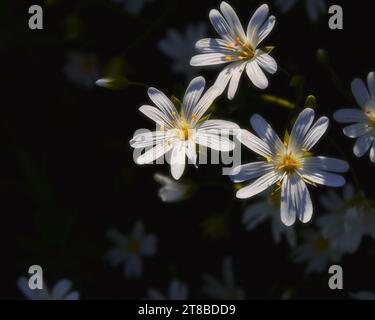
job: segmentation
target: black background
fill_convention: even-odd
[[[292,264],[286,244],[274,245],[269,225],[261,225],[255,232],[247,233],[241,223],[242,203],[236,200],[228,178],[221,175],[221,166],[201,166],[197,169],[189,167],[184,175],[198,182],[214,179],[228,187],[202,188],[192,200],[177,204],[163,204],[157,197],[158,187],[151,176],[157,171],[168,172],[168,167],[136,167],[128,141],[138,128],[154,128],[138,111],[138,107],[149,102],[144,87],[129,87],[119,93],[99,88],[87,91],[68,83],[61,71],[70,50],[96,52],[103,61],[115,55],[123,55],[129,65],[129,79],[157,87],[168,94],[181,95],[186,84],[185,79],[169,72],[170,61],[156,47],[168,28],[184,29],[188,23],[206,21],[210,36],[216,35],[208,20],[209,9],[218,7],[220,1],[175,1],[161,0],[145,6],[140,17],[132,17],[110,2],[95,0],[62,1],[44,9],[44,30],[32,31],[28,28],[28,6],[39,2],[7,0],[0,5],[1,103],[0,113],[1,261],[2,286],[0,297],[8,299],[22,299],[15,282],[33,264],[42,264],[48,284],[65,277],[71,279],[83,299],[141,299],[149,287],[165,289],[171,278],[176,276],[188,283],[192,298],[198,298],[202,274],[207,272],[220,276],[223,256],[229,255],[233,257],[236,278],[251,299],[278,299],[286,288],[296,288],[296,298],[307,299],[325,298],[334,299],[346,298],[348,292],[364,289],[375,290],[373,242],[366,238],[358,252],[343,259],[345,292],[332,292],[327,288],[328,274],[305,276],[303,265]],[[374,67],[375,47],[373,43],[373,13],[371,1],[331,1],[344,7],[344,30],[335,31],[328,29],[328,16],[324,17],[315,25],[310,24],[302,4],[286,15],[281,15],[273,5],[270,10],[278,17],[277,26],[265,42],[276,46],[273,55],[281,66],[292,74],[303,74],[306,78],[306,94],[316,94],[318,114],[330,116],[339,107],[355,105],[350,93],[350,81],[356,77],[364,78]],[[121,268],[111,268],[102,257],[111,244],[105,238],[106,231],[113,226],[126,235],[138,219],[143,219],[147,230],[159,236],[158,254],[153,258],[146,259],[144,277],[140,280],[126,280]],[[286,127],[291,116],[282,108],[261,102],[259,98],[260,91],[250,85],[244,76],[234,101],[221,97],[217,117],[231,119],[248,129],[248,119],[254,113],[261,113],[281,133]],[[341,135],[341,126],[332,122],[328,134],[341,146],[367,195],[374,198],[375,194],[373,187],[374,168],[367,156],[357,160],[352,154],[353,142]],[[200,224],[205,216],[228,209],[229,237],[218,241],[208,239],[201,233]],[[329,52],[331,63],[346,87],[349,98],[342,97],[334,85],[326,68],[316,61],[317,48],[324,48]],[[71,12],[76,12],[84,23],[83,35],[77,41],[64,40],[61,22]],[[296,93],[289,85],[290,79],[282,72],[270,77],[270,86],[265,92],[293,100]],[[261,2],[234,0],[231,3],[245,23]],[[341,157],[325,137],[317,149],[323,154]],[[216,73],[203,70],[202,74],[212,82]],[[224,108],[242,106],[230,113]],[[246,150],[245,159],[253,159],[253,155]],[[136,40],[146,32],[141,42]],[[158,23],[149,29],[158,18]]]

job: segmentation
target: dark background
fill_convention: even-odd
[[[201,188],[193,198],[183,203],[163,204],[157,196],[158,186],[151,177],[158,171],[168,173],[169,167],[151,166],[139,167],[133,162],[131,149],[128,142],[134,131],[140,128],[153,128],[153,124],[138,112],[138,107],[149,102],[145,88],[132,86],[116,92],[97,87],[92,90],[85,90],[69,83],[62,73],[68,51],[95,52],[102,62],[120,54],[127,62],[127,78],[160,89],[170,95],[182,95],[186,82],[184,78],[170,72],[170,61],[158,49],[157,44],[169,28],[183,29],[190,23],[207,21],[209,36],[216,36],[208,20],[209,9],[219,7],[219,1],[182,1],[162,0],[146,5],[139,17],[133,17],[109,1],[91,0],[59,1],[44,8],[44,30],[31,31],[28,27],[28,7],[38,1],[7,1],[0,3],[0,73],[1,77],[0,154],[1,273],[3,277],[0,297],[8,299],[23,298],[16,286],[17,277],[26,275],[29,265],[36,264],[43,266],[46,280],[50,285],[64,277],[71,279],[83,299],[142,299],[149,287],[160,288],[163,292],[174,275],[188,283],[192,298],[198,298],[204,272],[221,277],[223,256],[232,255],[236,279],[251,299],[278,299],[287,288],[296,288],[295,298],[306,299],[326,298],[335,299],[346,298],[348,292],[375,289],[373,242],[366,238],[356,253],[343,259],[344,292],[329,291],[327,273],[305,276],[303,265],[292,264],[286,242],[275,246],[268,223],[250,233],[241,225],[242,203],[234,198],[234,191],[228,178],[221,175],[221,166],[188,167],[184,175],[198,183],[215,180],[219,186]],[[317,114],[330,116],[340,107],[355,105],[350,93],[350,81],[356,77],[364,78],[374,67],[375,47],[373,43],[373,14],[371,2],[362,1],[331,1],[344,7],[344,31],[333,31],[328,28],[328,16],[324,17],[316,24],[311,24],[302,5],[285,15],[280,15],[271,2],[271,12],[277,15],[277,25],[264,44],[276,46],[273,55],[281,66],[293,75],[303,75],[306,79],[303,95],[314,94],[317,98]],[[237,96],[232,102],[220,97],[215,117],[234,120],[245,128],[249,128],[248,119],[254,113],[260,113],[281,133],[294,113],[280,107],[262,102],[259,98],[260,93],[269,93],[296,102],[296,90],[289,85],[290,78],[281,71],[270,78],[270,87],[264,92],[249,85],[247,77],[243,77]],[[102,256],[111,245],[104,235],[112,226],[127,235],[136,221],[142,219],[148,231],[159,237],[157,256],[144,260],[144,276],[139,280],[126,280],[121,268],[111,268]],[[375,193],[372,184],[374,169],[367,156],[357,160],[352,154],[353,142],[341,135],[342,126],[332,122],[328,133],[342,148],[366,194],[374,199]],[[203,219],[215,212],[226,214],[230,233],[225,239],[213,240],[204,235],[200,226]],[[348,97],[343,97],[335,86],[327,69],[315,59],[318,47],[328,50],[331,63],[345,87]],[[83,24],[79,38],[67,39],[62,21],[73,13],[79,16]],[[245,24],[261,1],[231,0],[231,4]],[[326,137],[316,149],[322,154],[342,157]],[[203,69],[202,74],[212,83],[216,74]],[[244,159],[253,159],[253,155],[244,149]],[[319,194],[313,190],[313,200]]]

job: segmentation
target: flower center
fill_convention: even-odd
[[[233,44],[229,44],[225,45],[234,53],[232,54],[237,54],[237,59],[240,60],[248,60],[252,59],[255,55],[254,49],[246,42],[242,42],[242,41],[238,36],[235,43]],[[229,61],[231,61],[236,57],[230,56],[226,56],[225,59]]]
[[[178,138],[181,140],[188,140],[190,137],[190,125],[189,125],[186,123],[184,123],[180,128],[178,134]]]
[[[367,115],[370,121],[370,125],[371,127],[375,127],[375,113],[374,113],[370,111],[369,112],[368,110]]]
[[[297,157],[293,156],[291,152],[290,152],[286,154],[277,154],[276,166],[276,170],[286,172],[289,176],[297,170],[301,168],[301,161]]]
[[[128,241],[128,245],[127,247],[128,251],[135,254],[139,253],[140,249],[140,243],[139,241],[135,239],[130,237]]]

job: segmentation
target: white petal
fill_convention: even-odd
[[[185,167],[185,155],[186,157],[185,149],[185,145],[184,141],[179,141],[181,142],[176,143],[172,151],[171,158],[171,164],[170,162],[171,168],[171,173],[174,179],[178,180],[182,175],[184,171]]]
[[[207,66],[228,63],[229,61],[225,58],[227,55],[223,53],[205,53],[203,54],[199,54],[192,57],[190,63],[191,66]]]
[[[139,108],[139,111],[146,115],[148,117],[155,122],[161,126],[163,126],[166,128],[170,128],[173,126],[172,125],[168,119],[164,114],[164,113],[160,111],[161,110],[157,108],[152,106],[146,105],[144,105]]]
[[[352,138],[356,138],[361,136],[365,134],[370,131],[370,129],[366,124],[362,123],[358,123],[345,127],[343,130],[343,132],[347,137]]]
[[[177,111],[174,105],[168,97],[163,93],[157,89],[152,87],[148,89],[148,94],[150,98],[159,109],[168,117],[170,121],[177,121],[176,114],[177,116]]]
[[[232,70],[232,76],[229,84],[228,93],[228,99],[231,100],[234,98],[235,94],[236,94],[240,79],[246,65],[246,62],[238,62]]]
[[[228,54],[232,55],[232,49],[227,46],[228,42],[224,40],[220,39],[212,38],[206,38],[198,41],[195,45],[196,48],[199,52],[204,53],[221,53]]]
[[[310,150],[321,138],[324,134],[328,128],[329,123],[329,119],[326,117],[320,117],[315,123],[307,133],[303,141],[302,146],[304,148],[308,150]]]
[[[314,110],[310,108],[306,108],[300,113],[295,122],[290,135],[289,141],[289,145],[291,149],[301,149],[303,144],[304,139],[312,124],[314,119],[315,114]]]
[[[225,67],[219,74],[214,84],[214,86],[220,89],[219,94],[221,94],[223,93],[232,77],[232,76],[235,71],[236,67],[242,64],[242,62],[234,62]]]
[[[196,150],[196,144],[194,141],[190,140],[189,140],[185,143],[187,144],[186,149],[186,155],[190,161],[190,163],[196,166],[197,157]]]
[[[309,191],[308,190],[306,184],[303,180],[298,177],[297,187],[296,202],[297,214],[301,222],[306,223],[310,221],[312,217],[313,212],[313,208]]]
[[[235,38],[234,32],[233,31],[219,11],[215,9],[214,9],[210,11],[209,16],[211,22],[213,26],[217,32],[221,37],[229,42],[233,42]]]
[[[172,136],[166,131],[155,131],[151,132],[147,131],[147,132],[136,134],[130,141],[130,143],[131,147],[136,148],[145,148],[159,144]]]
[[[370,72],[368,75],[367,80],[368,84],[368,88],[370,92],[371,97],[374,101],[375,99],[375,72]]]
[[[240,21],[237,15],[231,6],[225,2],[221,2],[220,8],[227,22],[230,27],[234,32],[242,41],[246,41],[246,36],[244,30]]]
[[[271,74],[274,74],[277,70],[278,67],[276,62],[273,57],[263,51],[258,49],[255,54],[256,58],[257,61],[260,67],[266,71]]]
[[[336,121],[342,123],[362,122],[366,120],[366,116],[364,114],[362,110],[352,108],[349,108],[345,109],[341,109],[335,112],[333,116]]]
[[[358,157],[362,157],[369,149],[375,138],[368,134],[365,134],[357,139],[353,149],[354,154]]]
[[[258,178],[273,170],[274,168],[273,164],[268,163],[264,161],[259,161],[261,162],[254,162],[246,164],[236,167],[231,170],[230,177],[233,182],[238,183],[249,180]]]
[[[256,10],[254,14],[250,20],[248,25],[247,28],[247,37],[250,41],[250,45],[255,49],[258,43],[258,31],[261,27],[265,21],[269,13],[269,9],[268,5],[264,4],[263,4]]]
[[[284,146],[283,143],[275,132],[262,116],[256,114],[251,117],[250,122],[252,127],[257,134],[270,148],[272,153],[282,152],[284,150]]]
[[[171,150],[173,146],[172,144],[168,144],[164,142],[158,144],[152,148],[148,150],[137,158],[136,161],[139,165],[149,164],[158,159],[165,154]]]
[[[141,276],[142,272],[142,261],[140,257],[136,255],[130,255],[128,259],[125,266],[125,272],[128,277],[131,277],[138,278]]]
[[[358,104],[363,108],[364,108],[368,105],[371,100],[369,93],[363,81],[362,80],[357,78],[353,80],[351,85],[352,91],[353,94]]]
[[[338,159],[327,157],[320,156],[318,157],[310,157],[304,160],[304,167],[309,169],[310,170],[318,170],[329,171],[339,173],[347,172],[349,170],[349,166],[347,162],[340,159]]]
[[[141,254],[148,256],[152,256],[155,255],[157,248],[157,238],[153,235],[147,235],[141,240],[140,249]]]
[[[198,120],[202,117],[215,100],[221,93],[220,89],[214,85],[207,90],[192,110],[192,114],[195,114],[196,118],[191,121],[191,124],[196,124]]]
[[[220,136],[216,134],[208,133],[203,130],[199,130],[197,133],[195,141],[197,144],[205,146],[218,151],[226,152],[231,151],[233,150],[235,146],[233,142],[228,138],[224,136]]]
[[[239,126],[233,122],[224,120],[207,120],[198,124],[196,128],[197,128],[197,130],[201,129],[208,130],[234,130],[239,129]]]
[[[294,200],[293,202],[294,197],[295,187],[293,187],[291,180],[287,176],[283,181],[281,188],[281,206],[280,208],[281,220],[285,225],[290,226],[294,224],[296,217],[296,208],[294,205]]]
[[[249,185],[241,189],[236,193],[236,197],[240,199],[249,198],[264,191],[274,184],[278,181],[280,177],[278,173],[274,171],[272,171],[262,176]]]
[[[183,110],[184,108],[183,116],[187,119],[185,120],[190,121],[193,111],[198,102],[201,97],[205,87],[205,79],[202,77],[195,77],[190,83],[186,91],[183,101]]]
[[[261,26],[257,32],[256,40],[253,40],[257,42],[256,43],[255,47],[257,47],[269,34],[273,29],[275,25],[276,21],[276,20],[275,16],[270,16],[265,23]]]
[[[375,144],[374,141],[370,150],[370,159],[374,164],[375,162]]]
[[[243,144],[251,150],[264,157],[265,158],[272,157],[272,152],[269,146],[262,140],[253,134],[246,130],[242,129],[237,137],[242,144]]]
[[[304,178],[306,178],[312,182],[317,184],[324,185],[332,187],[338,187],[343,186],[346,182],[344,178],[342,176],[335,174],[327,172],[314,169],[315,170],[310,170],[306,168],[305,168],[301,170],[301,174],[302,174]]]
[[[255,86],[261,89],[264,89],[268,87],[268,80],[265,75],[264,73],[259,66],[257,61],[256,60],[252,60],[247,63],[246,67],[246,71],[249,78]]]

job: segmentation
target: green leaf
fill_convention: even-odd
[[[180,99],[173,95],[171,96],[171,100],[175,107],[180,111],[182,106],[182,103]]]
[[[273,46],[264,46],[266,47],[262,47],[261,50],[266,53],[268,54],[272,52],[273,51],[275,47]]]
[[[269,103],[276,104],[289,109],[293,109],[297,106],[295,104],[285,99],[271,95],[270,95],[264,94],[266,95],[261,95],[261,99]]]
[[[315,108],[316,106],[316,100],[315,96],[311,95],[309,95],[306,99],[305,103],[305,107],[308,108]]]

